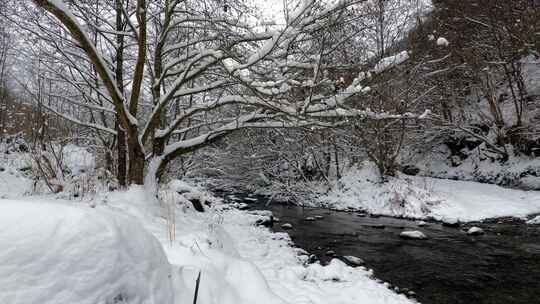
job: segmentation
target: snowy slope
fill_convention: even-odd
[[[402,159],[407,163],[420,169],[421,174],[435,177],[485,182],[513,188],[540,190],[540,158],[537,151],[534,156],[533,150],[540,142],[540,109],[538,105],[540,101],[540,59],[533,56],[527,56],[521,60],[523,77],[529,100],[524,111],[523,122],[529,128],[525,134],[527,150],[531,150],[525,155],[523,147],[519,151],[518,147],[506,146],[510,158],[504,162],[500,162],[500,156],[490,151],[489,147],[466,134],[462,134],[452,140],[446,140],[454,149],[453,154],[446,144],[438,144],[434,148],[428,145],[420,147],[415,151],[410,151],[405,147]],[[492,116],[488,102],[482,97],[472,94],[468,98],[462,113],[467,116],[467,124],[485,126],[490,125]],[[498,102],[507,129],[516,123],[516,112],[509,87],[503,83],[498,86],[496,96],[507,96]],[[496,142],[496,134],[492,131],[482,134],[492,142]],[[474,141],[479,143],[471,145]],[[460,152],[454,151],[461,148]]]

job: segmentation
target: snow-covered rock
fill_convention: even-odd
[[[109,303],[123,303],[174,304],[174,292],[171,277],[171,267],[160,243],[135,219],[121,213],[107,210],[42,201],[33,202],[10,200],[0,200],[0,260],[3,261],[0,266],[0,303],[20,304],[37,303],[43,304],[72,303],[82,304]]]
[[[203,205],[213,205],[222,203],[222,200],[215,197],[208,191],[201,188],[187,183],[187,182],[179,180],[171,180],[167,186],[167,191],[162,191],[160,196],[174,196],[175,203],[179,203],[187,206],[191,206],[193,202],[197,202]],[[243,203],[234,203],[230,204],[237,208],[241,208],[248,207],[248,205]]]
[[[478,227],[474,226],[467,230],[467,234],[470,235],[480,235],[484,234],[484,230]]]
[[[422,227],[427,225],[427,222],[423,221],[418,221],[417,224],[419,227]]]
[[[427,237],[423,232],[419,231],[404,231],[399,234],[399,235],[401,238],[410,239],[415,239],[422,240],[427,239]]]
[[[333,256],[337,253],[336,252],[332,250],[328,250],[324,253],[328,256]]]
[[[281,228],[286,229],[291,229],[293,228],[292,224],[288,223],[285,223],[281,225]]]
[[[438,46],[442,46],[447,47],[449,45],[449,41],[445,38],[443,37],[439,37],[436,42],[436,43]]]
[[[305,221],[315,221],[315,217],[314,217],[309,216],[305,218]]]
[[[314,218],[317,219],[322,219],[325,217],[321,215],[315,215]]]
[[[348,264],[354,266],[361,266],[365,264],[365,262],[363,259],[353,256],[343,256],[343,260]]]

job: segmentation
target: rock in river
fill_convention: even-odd
[[[422,240],[427,239],[427,237],[423,232],[419,231],[402,231],[399,236],[402,238],[409,239],[417,239]]]
[[[468,235],[480,235],[484,234],[484,230],[478,227],[471,227],[467,232]]]
[[[257,220],[255,224],[258,226],[271,227],[272,227],[274,223],[274,219],[273,216],[269,216],[267,217],[263,217]]]
[[[281,225],[281,228],[286,229],[291,229],[293,228],[292,224],[288,223],[285,223]]]
[[[343,256],[342,258],[346,263],[347,264],[351,266],[361,266],[365,264],[365,262],[363,259],[353,256]]]
[[[443,223],[442,224],[443,226],[456,228],[460,226],[460,222],[454,219],[443,219]]]

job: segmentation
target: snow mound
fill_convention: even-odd
[[[74,303],[78,304],[115,303],[130,303],[165,304],[174,302],[170,265],[159,242],[150,234],[133,218],[113,211],[65,204],[61,202],[0,200],[0,261],[0,303],[21,304],[39,303],[43,304]]]
[[[443,46],[445,47],[449,45],[449,41],[445,38],[443,37],[439,37],[436,42],[437,45],[439,46]]]
[[[319,196],[318,203],[326,207],[343,210],[360,210],[375,214],[401,217],[418,218],[424,218],[428,215],[431,208],[441,202],[441,199],[432,192],[429,184],[415,183],[411,178],[397,177],[388,177],[387,181],[383,182],[380,175],[377,170],[376,166],[371,162],[364,162],[360,169],[353,168],[344,174],[341,180],[326,194]]]

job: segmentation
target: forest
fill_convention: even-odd
[[[540,2],[536,0],[123,0],[0,0],[0,246],[0,303],[149,304],[275,304],[540,303]]]

